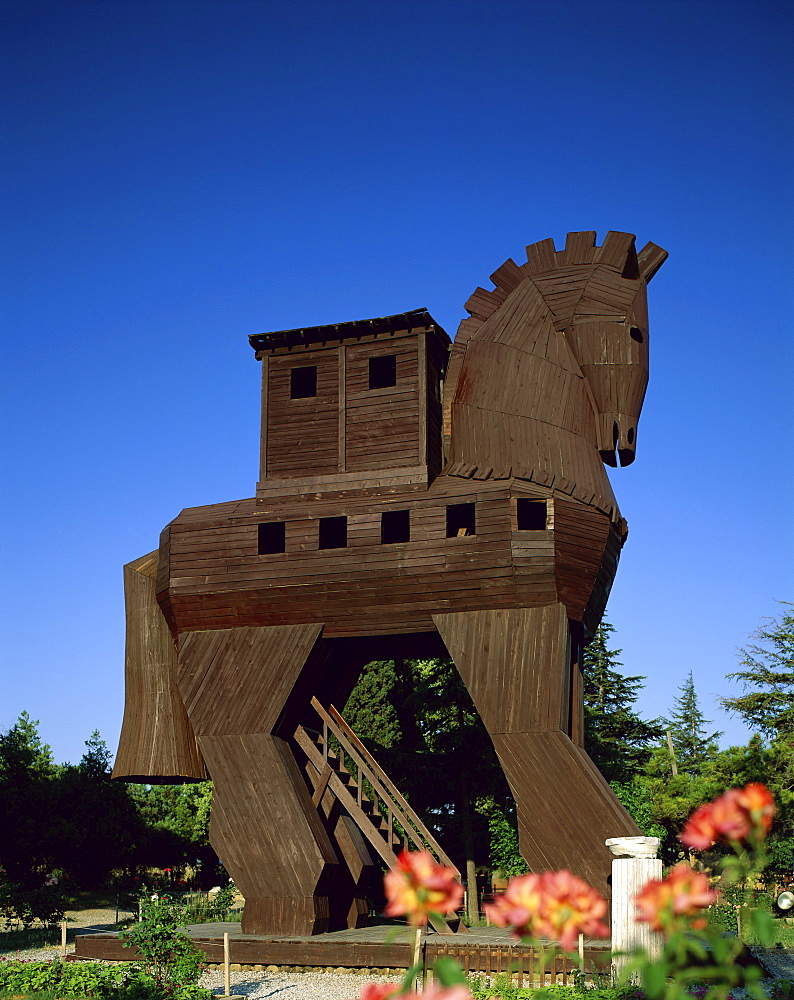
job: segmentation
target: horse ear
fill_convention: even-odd
[[[652,242],[648,242],[638,254],[638,264],[640,276],[648,283],[664,263],[668,256],[668,252]]]

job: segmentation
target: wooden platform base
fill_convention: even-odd
[[[223,963],[223,933],[230,933],[230,963],[242,966],[261,966],[369,969],[406,969],[410,966],[412,930],[404,929],[393,941],[394,926],[384,925],[310,936],[266,936],[241,933],[239,923],[212,923],[188,926],[186,930],[211,965]],[[469,972],[500,972],[517,963],[527,970],[536,963],[537,954],[532,948],[518,944],[503,930],[491,927],[474,928],[463,940],[429,932],[424,939],[424,960],[430,966],[442,954],[452,955]],[[133,948],[124,948],[118,935],[110,932],[76,936],[74,959],[90,959],[108,961],[132,961],[137,953]],[[585,965],[587,970],[609,971],[611,951],[601,942],[585,941]],[[556,976],[558,981],[567,982],[575,967],[561,956],[556,959]]]

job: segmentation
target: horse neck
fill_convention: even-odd
[[[483,321],[465,320],[453,346],[445,395],[445,429],[448,434],[448,473],[461,466],[478,468],[481,476],[491,468],[494,474],[507,474],[546,483],[551,479],[573,484],[615,502],[596,444],[595,413],[585,380],[563,333],[555,329],[552,310],[535,283],[527,278],[496,311]]]

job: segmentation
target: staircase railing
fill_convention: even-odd
[[[416,850],[427,849],[437,862],[453,869],[459,878],[459,871],[385,772],[335,708],[331,705],[327,710],[315,697],[310,703],[320,719],[319,746],[311,742],[311,736],[300,726],[296,732],[296,739],[321,773],[314,797],[318,803],[328,784],[358,821],[363,817],[378,831],[377,842],[371,837],[372,830],[361,829],[387,864],[393,864],[398,847],[406,847]],[[339,779],[340,771],[355,779],[355,789]],[[336,757],[331,746],[331,735],[336,740],[340,756]],[[402,830],[402,837],[397,830],[397,825]],[[350,809],[351,801],[356,808]]]

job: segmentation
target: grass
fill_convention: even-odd
[[[794,926],[786,923],[779,919],[774,921],[773,925],[775,933],[775,937],[772,947],[781,947],[785,949],[794,949]],[[747,932],[743,932],[742,937],[745,943],[749,945],[756,945],[760,943],[749,928]]]
[[[0,952],[8,952],[56,946],[60,945],[61,939],[61,933],[60,926],[53,926],[49,927],[38,927],[0,932]]]

